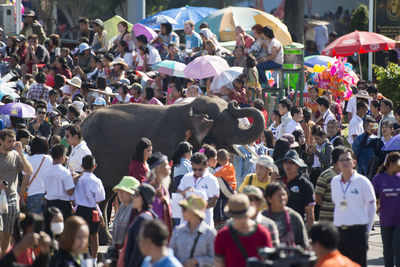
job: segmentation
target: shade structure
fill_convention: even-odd
[[[148,27],[142,24],[138,23],[132,27],[132,34],[137,37],[137,36],[142,35],[146,36],[148,42],[149,42],[158,36],[158,35],[155,31]]]
[[[337,60],[336,58],[322,55],[315,55],[311,56],[308,56],[304,58],[304,65],[311,68],[318,64],[318,65],[323,66],[328,66],[328,62],[333,63]]]
[[[387,37],[373,32],[359,31],[355,31],[350,33],[342,36],[337,39],[330,44],[323,50],[322,49],[321,54],[329,56],[349,56],[355,53],[364,54],[362,53],[374,52],[384,50],[389,50],[395,48],[395,41]]]
[[[153,16],[160,15],[165,15],[170,17],[174,19],[178,23],[173,25],[172,25],[174,30],[184,30],[184,21],[190,20],[196,23],[203,18],[218,10],[219,9],[205,7],[183,6],[185,7],[176,8],[162,11],[155,14],[139,22],[148,26],[153,29],[160,29],[160,25],[153,25],[147,24],[147,21],[151,19]]]
[[[211,77],[214,77],[218,75],[229,68],[229,66],[225,59],[218,56],[205,55],[207,56],[202,56],[198,57],[187,65],[184,70],[185,78],[203,79]]]
[[[185,77],[184,70],[186,66],[184,63],[182,63],[175,61],[168,60],[164,60],[164,61],[159,62],[151,66],[152,69],[161,73],[166,74],[170,76],[181,77]]]
[[[219,92],[220,88],[226,85],[231,83],[243,73],[243,67],[230,67],[230,68],[226,70],[214,78],[211,84],[210,88],[212,92]]]
[[[107,32],[107,36],[109,40],[113,39],[115,37],[119,34],[118,29],[118,24],[122,21],[126,22],[128,25],[128,31],[130,32],[132,29],[133,24],[132,24],[123,18],[117,15],[116,15],[111,18],[105,21],[104,22],[104,27]]]
[[[5,105],[0,107],[0,114],[6,115],[23,118],[34,118],[36,117],[35,110],[34,108],[26,104],[19,102],[12,102],[14,103],[9,103]]]
[[[236,39],[235,32],[235,27],[241,25],[245,31],[250,32],[253,26],[258,23],[264,26],[270,26],[273,28],[275,36],[284,46],[292,43],[291,37],[286,25],[282,23],[279,19],[270,14],[256,9],[244,7],[234,7],[230,6],[213,13],[196,23],[196,28],[198,31],[199,25],[203,22],[207,22],[209,25],[212,32],[216,34],[219,40],[224,41],[231,41]]]

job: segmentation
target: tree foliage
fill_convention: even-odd
[[[369,17],[369,11],[367,6],[362,4],[360,4],[358,8],[353,10],[351,14],[351,27],[354,32],[354,30],[363,31],[368,31]]]
[[[374,65],[373,67],[378,83],[377,85],[380,92],[387,98],[392,100],[395,105],[400,104],[400,66],[393,63],[389,63],[386,68],[380,66]]]

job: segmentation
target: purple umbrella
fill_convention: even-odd
[[[1,114],[6,115],[23,118],[34,118],[36,117],[34,108],[26,104],[19,102],[12,102],[14,103],[9,103],[5,105],[0,107],[0,112]]]
[[[142,35],[146,36],[147,40],[147,42],[149,42],[158,36],[156,32],[150,28],[142,24],[138,23],[136,24],[134,24],[132,28],[132,34],[136,37],[140,35]]]

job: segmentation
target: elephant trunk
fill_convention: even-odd
[[[244,108],[242,109],[238,108],[238,104],[235,100],[228,103],[228,113],[234,118],[240,118],[249,117],[253,118],[253,123],[250,127],[246,128],[239,124],[237,128],[232,132],[230,136],[232,137],[233,144],[249,144],[257,140],[261,135],[265,127],[265,119],[262,113],[258,110],[254,108]]]

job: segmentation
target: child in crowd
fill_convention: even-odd
[[[145,68],[148,63],[149,49],[145,46],[141,46],[139,49],[139,57],[137,57],[137,61],[136,70],[141,71],[145,71]]]
[[[273,135],[275,140],[279,139],[278,138],[278,133],[280,132],[281,124],[281,116],[278,110],[273,110],[271,120],[272,118],[273,124],[272,122],[268,129],[268,130],[272,132]]]
[[[66,162],[66,148],[62,145],[59,144],[54,146],[51,151],[51,155],[53,160],[53,164],[47,171],[43,178],[44,188],[46,192],[47,208],[54,206],[61,210],[63,216],[65,220],[70,216],[72,211],[70,201],[70,196],[74,194],[75,184],[71,172],[66,168],[62,165]]]
[[[82,158],[82,167],[84,171],[82,173],[76,184],[74,195],[75,204],[77,204],[76,215],[81,216],[87,223],[89,227],[91,248],[92,256],[94,260],[97,259],[97,255],[99,243],[98,235],[100,223],[100,212],[97,208],[97,204],[105,200],[105,191],[101,180],[94,175],[93,172],[96,167],[95,158],[91,155],[87,155]]]
[[[141,103],[142,101],[141,94],[142,88],[141,84],[137,83],[134,83],[130,88],[130,93],[132,97],[130,98],[130,102],[133,103]]]
[[[238,78],[234,81],[234,90],[231,90],[229,95],[231,100],[236,100],[239,104],[242,107],[248,107],[248,100],[246,92],[246,90],[244,87],[244,82],[242,79]]]
[[[217,177],[220,177],[224,179],[231,186],[233,190],[236,190],[237,184],[236,178],[235,175],[235,170],[233,164],[229,162],[230,158],[229,153],[228,151],[224,149],[220,149],[217,153],[217,160],[220,167],[217,168],[215,174],[213,174]]]

